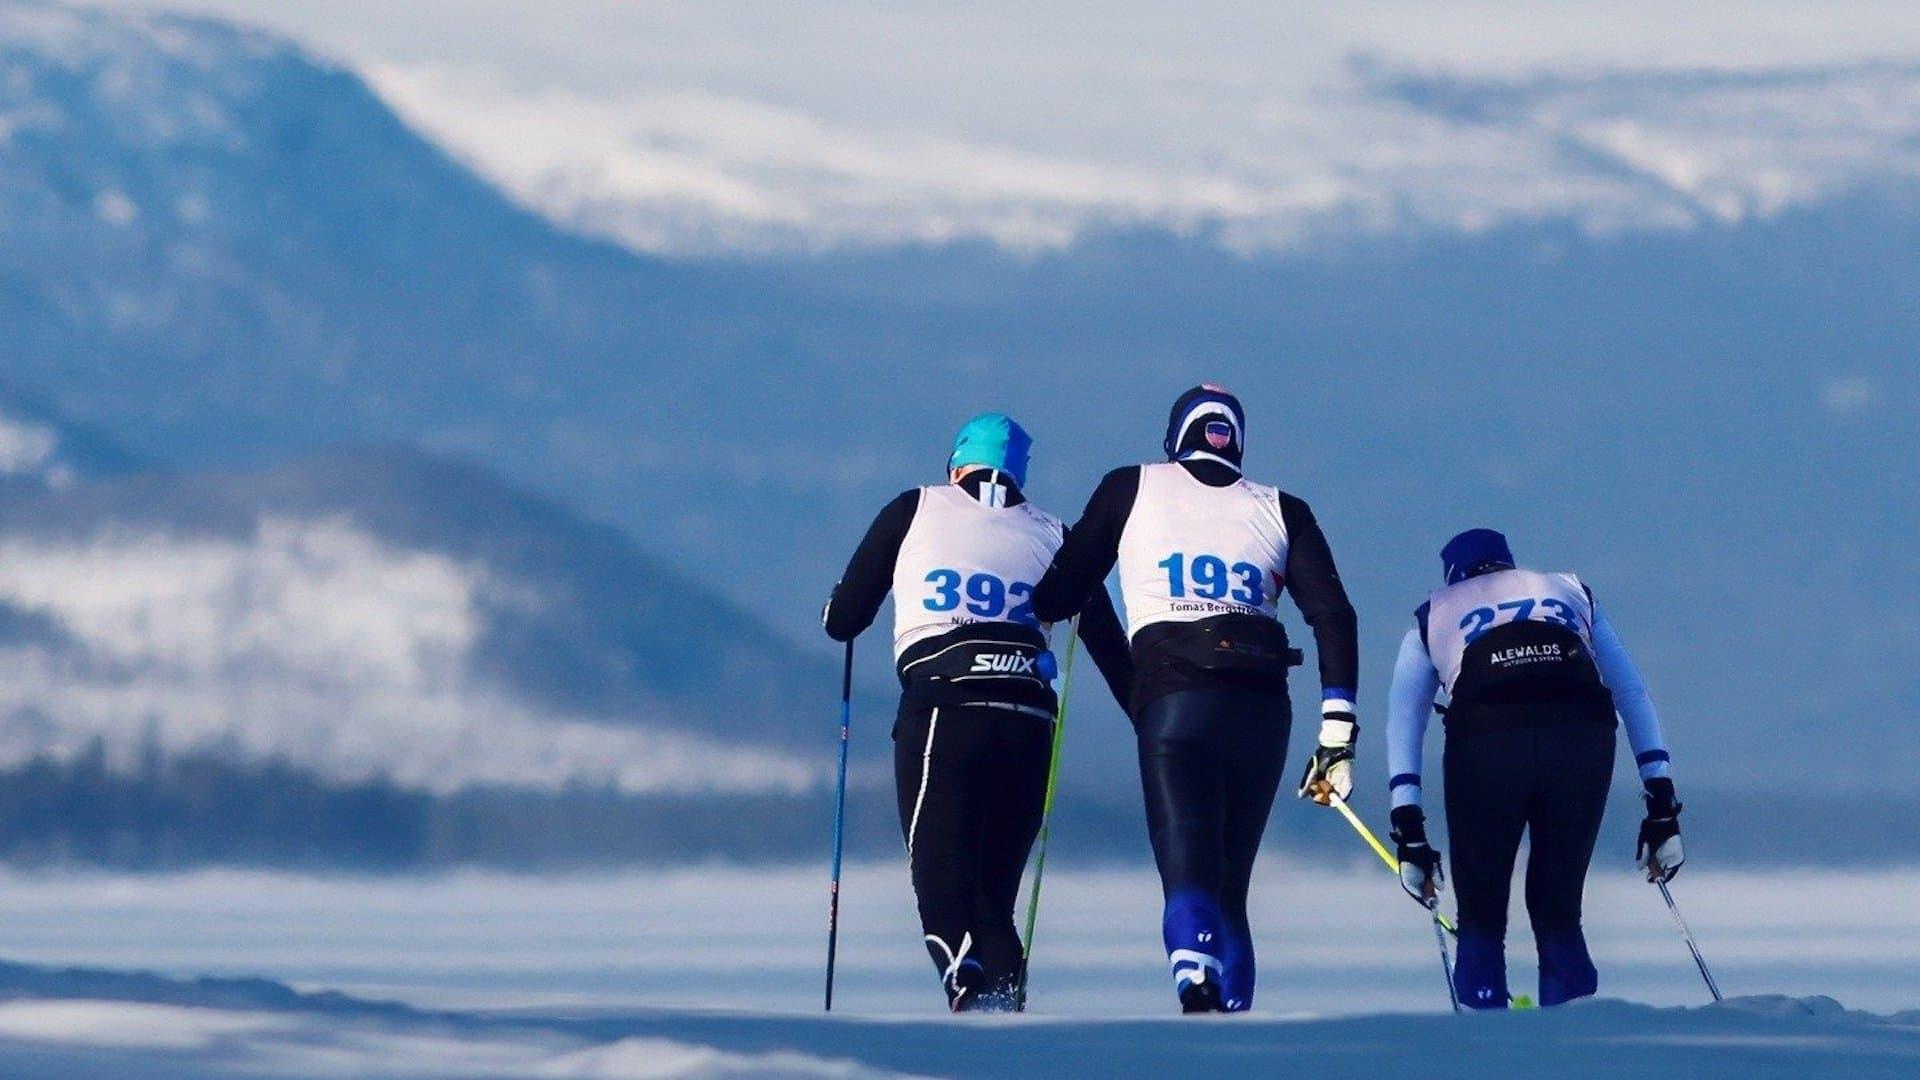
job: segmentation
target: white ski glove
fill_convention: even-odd
[[[1358,727],[1351,713],[1328,713],[1323,718],[1319,736],[1319,745],[1309,760],[1299,788],[1299,797],[1330,807],[1333,794],[1345,802],[1353,791],[1352,766]]]

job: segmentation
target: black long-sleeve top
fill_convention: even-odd
[[[838,641],[850,641],[871,626],[891,590],[898,552],[915,518],[920,501],[918,489],[909,489],[890,501],[875,518],[853,554],[831,596],[823,620],[827,635]],[[1078,634],[1118,702],[1124,710],[1134,674],[1127,640],[1106,590],[1102,588],[1071,614],[1080,615]],[[988,474],[976,472],[962,478],[959,484],[976,497]],[[1025,499],[1017,489],[1012,489],[1007,505],[1017,505]],[[901,659],[902,665],[912,662],[921,650],[912,648]]]
[[[1357,616],[1341,581],[1328,541],[1306,502],[1283,491],[1279,499],[1289,542],[1284,584],[1314,634],[1324,699],[1352,702],[1358,681]],[[1117,561],[1119,544],[1139,493],[1140,466],[1125,466],[1106,474],[1032,595],[1036,615],[1047,622],[1069,617],[1091,601],[1106,601],[1105,579]],[[1224,620],[1268,622],[1263,616],[1225,615],[1195,623],[1159,623],[1142,628],[1131,643],[1136,679],[1131,694],[1135,710],[1168,691],[1206,685],[1206,677],[1169,659],[1180,654],[1184,637],[1217,630]],[[1196,480],[1222,488],[1241,480],[1240,472],[1227,465],[1205,459],[1180,462]]]

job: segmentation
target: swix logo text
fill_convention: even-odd
[[[1003,653],[999,654],[981,654],[974,658],[971,671],[977,674],[986,673],[1016,675],[1035,675],[1036,658],[1016,653]]]

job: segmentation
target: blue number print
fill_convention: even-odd
[[[998,616],[1006,609],[1007,586],[1000,578],[982,573],[973,575],[966,582],[967,608],[973,614],[987,618]]]
[[[957,610],[964,600],[967,613],[985,619],[1007,618],[1013,621],[1037,625],[1031,601],[1034,584],[1023,582],[1009,583],[990,573],[977,573],[965,577],[955,569],[943,568],[929,572],[924,580],[934,587],[933,595],[923,600],[923,607],[932,612],[949,612]]]
[[[1224,599],[1228,591],[1228,568],[1222,559],[1212,555],[1202,555],[1192,560],[1192,574],[1196,594],[1204,599],[1217,600]]]
[[[1038,625],[1038,621],[1034,613],[1031,598],[1033,585],[1022,582],[1015,582],[1008,586],[1007,592],[1010,599],[1018,601],[1007,616],[1010,620],[1031,625]]]
[[[1541,606],[1549,612],[1548,619],[1565,626],[1577,632],[1581,631],[1581,624],[1575,611],[1571,606],[1560,600],[1550,598],[1541,601]]]
[[[1169,596],[1176,600],[1185,596],[1185,557],[1183,553],[1175,552],[1157,565],[1168,570],[1169,588]]]
[[[1516,613],[1512,621],[1527,621],[1531,615],[1538,602],[1533,599],[1522,599],[1518,600],[1500,603],[1497,608],[1502,611],[1512,611]]]
[[[1232,599],[1237,602],[1256,607],[1264,606],[1265,599],[1264,590],[1265,575],[1260,568],[1250,563],[1239,562],[1231,568],[1234,575],[1240,578],[1240,584],[1233,590]]]
[[[960,605],[960,594],[961,576],[957,571],[950,569],[936,569],[927,574],[925,580],[935,588],[935,595],[925,600],[923,605],[927,610],[937,612],[953,611]]]
[[[1189,561],[1185,552],[1176,552],[1156,564],[1168,572],[1168,597],[1177,600],[1186,596],[1190,585],[1195,596],[1210,600],[1221,600],[1230,598],[1233,602],[1261,608],[1266,602],[1265,571],[1250,562],[1238,562],[1229,567],[1222,558],[1209,554],[1198,555]]]
[[[1537,607],[1546,613],[1542,620],[1560,624],[1579,633],[1583,627],[1574,608],[1561,600],[1550,598],[1544,600],[1526,598],[1497,604],[1498,609],[1482,607],[1469,612],[1458,625],[1466,631],[1465,642],[1470,645],[1500,621],[1516,622],[1529,620]],[[1511,613],[1511,619],[1501,619],[1502,613]]]

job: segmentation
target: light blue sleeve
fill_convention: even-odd
[[[1670,757],[1657,713],[1642,679],[1615,630],[1596,605],[1594,610],[1592,634],[1596,660],[1602,679],[1610,691],[1615,709],[1622,719],[1641,780],[1670,776]]]
[[[1419,631],[1415,628],[1404,637],[1396,662],[1388,704],[1387,727],[1389,786],[1393,806],[1418,805],[1421,800],[1421,776],[1424,737],[1439,687],[1439,678]]]

